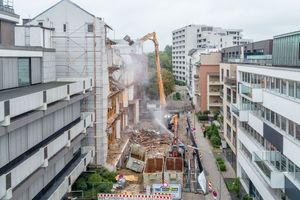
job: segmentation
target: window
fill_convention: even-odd
[[[276,116],[276,126],[280,128],[280,115],[276,113],[275,118]]]
[[[300,82],[297,82],[296,85],[296,98],[300,99]]]
[[[66,32],[67,30],[67,25],[65,24],[63,24],[63,32]]]
[[[91,32],[90,33],[94,31],[94,25],[92,24],[88,24],[87,27],[87,32]]]
[[[286,131],[286,118],[281,116],[281,129],[284,131]]]
[[[221,72],[221,80],[224,81],[224,69],[222,67]]]
[[[299,42],[298,55],[299,60],[300,58],[300,44]]]
[[[39,22],[38,25],[41,27],[43,27],[43,22]]]
[[[300,140],[300,125],[296,124],[295,130],[296,129],[295,131],[296,133],[296,139]]]
[[[293,81],[289,81],[289,96],[294,97],[295,97],[295,91],[294,88],[295,90],[295,85]]]
[[[229,70],[226,70],[226,76],[229,77]]]
[[[287,86],[286,88],[287,84],[286,80],[282,80],[281,83],[281,93],[286,95],[287,93]]]
[[[18,61],[18,82],[19,86],[25,86],[30,85],[30,67],[30,59],[28,58],[19,58]]]
[[[294,137],[295,133],[294,135],[294,122],[290,120],[289,119],[288,126],[289,130],[288,131],[289,134]]]

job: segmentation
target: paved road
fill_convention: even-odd
[[[203,134],[201,129],[201,125],[196,119],[195,126],[196,130],[195,139],[198,145],[200,152],[202,155],[202,164],[204,168],[207,179],[207,180],[212,182],[213,188],[213,189],[217,191],[218,195],[218,200],[220,200],[220,192],[219,194],[220,188],[220,177],[221,179],[221,200],[231,200],[231,199],[230,195],[226,187],[225,183],[218,170],[215,161],[215,159],[212,152],[213,148],[212,147],[207,139],[203,137]],[[214,200],[211,193],[210,193],[205,196],[205,200]],[[194,118],[193,114],[190,114],[191,124],[192,127],[194,127]]]

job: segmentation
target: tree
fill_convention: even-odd
[[[167,45],[164,50],[159,52],[160,62],[161,68],[164,68],[170,71],[172,71],[172,47],[168,45]],[[155,52],[152,52],[148,54],[148,64],[149,68],[156,68],[156,63]]]
[[[162,69],[161,71],[164,88],[165,94],[167,96],[171,94],[174,90],[175,84],[173,73],[166,69]],[[159,92],[157,78],[156,71],[153,70],[152,77],[151,77],[147,86],[146,89],[147,94],[150,99],[158,99],[159,97]]]

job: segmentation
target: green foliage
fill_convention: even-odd
[[[86,182],[85,178],[81,177],[75,182],[74,187],[75,187],[79,190],[87,190],[88,188],[88,186]]]
[[[167,45],[164,50],[165,51],[160,51],[159,54],[160,60],[160,64],[162,69],[167,69],[168,71],[172,71],[172,61],[171,57],[172,53],[172,47],[168,45]],[[156,61],[155,52],[152,52],[148,54],[148,66],[151,68],[156,68]]]
[[[229,192],[231,192],[235,193],[238,198],[240,197],[240,178],[238,177],[234,179],[234,180],[227,183],[226,182],[227,189],[228,187]],[[252,199],[252,198],[248,196],[247,198],[246,194],[243,198],[243,199],[246,198],[246,200],[250,199],[248,198]]]
[[[219,148],[221,144],[221,140],[219,136],[215,135],[212,135],[210,139],[211,142],[214,148]]]
[[[214,124],[206,128],[206,132],[209,139],[210,139],[211,143],[212,144],[214,148],[219,148],[221,144],[221,139],[219,133],[218,127]]]
[[[222,162],[219,166],[220,171],[226,171],[227,169],[226,170],[226,165],[223,163]]]
[[[214,120],[218,120],[218,117],[220,113],[221,112],[217,111],[213,113],[214,117]]]
[[[84,197],[87,198],[94,198],[99,193],[110,193],[114,182],[116,182],[115,177],[117,176],[117,172],[110,172],[105,168],[101,167],[103,168],[96,169],[91,173],[82,173],[79,178],[78,178],[74,184],[72,189],[75,190],[83,190],[84,192]]]
[[[179,92],[175,92],[177,93],[173,94],[173,100],[177,101],[181,100],[181,96]]]
[[[199,121],[208,121],[208,116],[206,115],[198,115],[197,117]]]
[[[179,86],[186,86],[186,82],[175,80],[175,84]]]
[[[202,113],[206,115],[210,114],[210,112],[211,111],[207,110]]]
[[[242,200],[253,200],[253,198],[248,195],[250,194],[247,194],[243,196]]]
[[[164,88],[165,94],[167,96],[171,94],[174,90],[175,84],[175,80],[173,75],[172,72],[169,71],[165,69],[162,69],[161,71]],[[156,72],[151,73],[153,74],[149,81],[149,83],[146,87],[146,92],[149,98],[152,99],[158,99],[159,97],[159,91],[157,79]]]

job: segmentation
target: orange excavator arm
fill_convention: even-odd
[[[157,38],[157,34],[154,32],[146,35],[142,38],[139,40],[142,42],[146,42],[144,41],[150,40],[154,43],[155,49],[156,65],[156,69],[158,84],[160,99],[160,104],[161,108],[164,108],[166,105],[166,101],[164,89],[161,72],[160,60],[159,53],[159,44]]]

